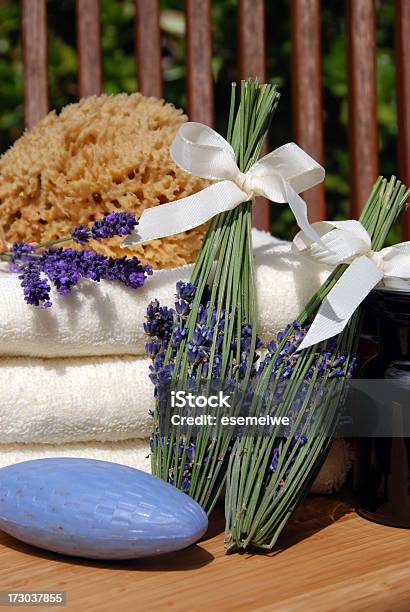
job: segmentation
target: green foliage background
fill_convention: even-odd
[[[345,2],[337,1],[322,3],[323,59],[323,79],[325,111],[325,150],[327,175],[326,182],[330,217],[346,216],[348,208],[347,88],[346,65]],[[3,152],[21,135],[23,128],[23,78],[21,36],[21,3],[14,0],[0,0],[0,147]],[[104,71],[104,89],[106,93],[133,92],[138,88],[135,74],[133,21],[134,17],[134,0],[102,0],[102,36]],[[378,110],[381,165],[381,172],[387,175],[395,171],[396,161],[396,132],[395,79],[393,41],[394,0],[377,0],[377,44]],[[75,21],[75,0],[48,0],[50,108],[60,109],[66,104],[77,100],[77,67]],[[274,147],[292,139],[290,53],[290,2],[286,0],[267,2],[268,79],[279,86],[282,97],[272,132],[270,146]],[[229,83],[237,78],[236,27],[237,0],[213,0],[214,72],[216,87],[217,128],[223,131],[229,102]],[[164,64],[165,98],[178,106],[185,107],[185,57],[183,0],[161,0],[161,23]],[[287,237],[295,230],[290,211],[285,207],[274,207],[273,233]]]

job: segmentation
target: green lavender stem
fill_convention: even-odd
[[[38,250],[42,248],[47,248],[59,244],[65,243],[73,240],[71,236],[65,236],[60,238],[46,241],[32,246],[34,250]],[[0,254],[0,260],[8,261],[12,258],[13,254],[11,251],[6,251]],[[31,257],[35,259],[35,258],[39,256],[35,253],[24,255],[29,258]]]

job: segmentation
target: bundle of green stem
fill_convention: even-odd
[[[299,352],[295,350],[320,304],[346,269],[346,265],[339,265],[307,305],[298,318],[271,349],[258,378],[253,401],[252,414],[260,414],[261,410],[279,415],[294,415],[289,432],[284,435],[283,428],[276,426],[271,429],[269,436],[254,436],[251,431],[236,441],[229,460],[226,503],[226,530],[225,545],[228,552],[249,547],[272,548],[295,508],[306,494],[326,456],[343,407],[346,390],[345,380],[350,376],[354,365],[361,320],[361,307],[356,311],[345,330],[335,338],[316,345]],[[360,218],[362,224],[372,238],[372,249],[377,251],[382,248],[389,232],[406,205],[410,191],[393,177],[389,180],[378,178]],[[286,374],[286,386],[280,402],[275,404],[275,392]],[[265,409],[261,398],[265,398]]]
[[[154,382],[164,379],[181,387],[193,381],[217,379],[239,381],[245,386],[254,372],[254,359],[257,342],[256,331],[256,293],[251,233],[251,203],[247,202],[230,211],[214,217],[209,226],[188,286],[182,283],[177,286],[177,299],[170,340],[164,343],[160,332],[154,332],[157,352],[160,341],[161,349],[155,356],[152,368]],[[232,444],[232,431],[217,434],[204,426],[195,438],[191,430],[183,431],[176,426],[166,438],[158,430],[158,402],[154,417],[154,432],[152,440],[152,471],[156,475],[185,491],[208,511],[212,509],[226,478],[227,456]],[[261,85],[256,81],[245,81],[241,83],[239,107],[236,112],[235,84],[232,89],[227,138],[235,153],[239,169],[245,173],[259,157],[279,96],[274,86],[267,84]],[[159,310],[158,303],[148,314],[157,330],[157,319],[169,315]]]

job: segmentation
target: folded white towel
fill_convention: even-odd
[[[148,376],[149,359],[129,357],[118,357],[47,360],[22,358],[0,359],[0,443],[35,443],[58,444],[78,441],[111,441],[149,437],[152,425],[149,409],[153,403],[153,386]]]
[[[0,468],[17,463],[30,460],[47,458],[52,457],[78,457],[108,461],[125,465],[142,470],[146,472],[150,472],[149,441],[137,439],[117,442],[111,442],[75,443],[60,445],[37,444],[23,445],[16,444],[4,445],[0,445]]]
[[[51,457],[78,457],[108,461],[125,465],[145,471],[150,473],[149,440],[128,440],[117,442],[107,442],[81,443],[61,445],[0,445],[0,468],[12,464],[30,460]],[[338,489],[343,484],[352,464],[352,451],[348,443],[343,440],[336,440],[332,447],[325,463],[312,486],[311,493],[329,494]]]
[[[193,266],[185,266],[177,269],[156,271],[147,281],[143,289],[133,290],[116,283],[83,281],[69,296],[61,297],[52,292],[53,308],[42,310],[26,304],[23,300],[20,282],[15,274],[0,273],[0,356],[59,357],[105,355],[143,355],[145,342],[143,323],[147,304],[156,297],[162,304],[172,306],[174,302],[175,284],[178,280],[188,280]],[[280,330],[296,317],[304,305],[329,274],[330,269],[293,254],[289,243],[280,242],[267,233],[253,231],[259,311],[259,332],[263,340],[269,340],[274,332]]]

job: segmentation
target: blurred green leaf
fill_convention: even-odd
[[[173,36],[182,37],[185,35],[185,16],[182,11],[168,10],[162,10],[160,18],[160,26],[162,31]]]

